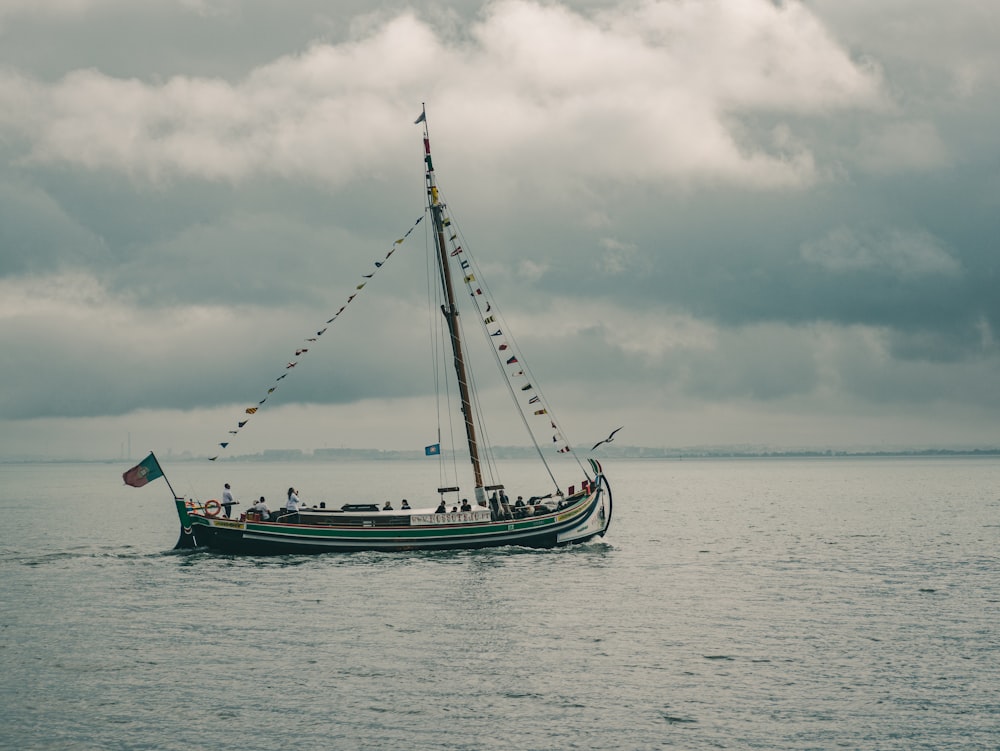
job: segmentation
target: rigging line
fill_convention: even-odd
[[[474,368],[470,367],[466,369],[467,384],[473,413],[472,418],[475,422],[477,427],[477,445],[482,455],[481,459],[491,480],[490,485],[497,481],[498,474],[495,458],[484,421],[482,404],[480,398]],[[463,341],[472,342],[465,330],[463,316],[459,315],[455,317],[455,323],[460,329]],[[467,350],[467,359],[472,357],[471,351]]]
[[[447,377],[442,378],[441,369],[445,350],[439,306],[440,302],[439,288],[434,279],[437,264],[436,257],[430,250],[432,241],[428,233],[429,230],[425,229],[425,273],[427,289],[427,323],[431,345],[432,385],[435,397],[436,433],[439,447],[441,443],[442,412],[441,385],[443,380],[445,389],[444,407],[450,410],[450,391]],[[437,459],[439,480],[438,488],[457,485],[458,469],[454,450],[450,451],[452,474],[448,476],[448,464],[444,452],[440,452]],[[454,446],[453,430],[449,418],[450,446]],[[431,225],[429,221],[425,228]]]
[[[494,484],[500,480],[500,474],[496,454],[487,430],[474,368],[468,368],[466,372],[473,414],[472,418],[475,422],[478,432],[477,444],[482,454],[480,458],[484,461],[486,470],[491,480],[490,484]],[[471,342],[464,325],[464,317],[460,313],[454,317],[455,324],[459,327],[462,339],[467,342]],[[442,217],[447,226],[451,226],[454,221],[445,203],[440,203],[442,210]],[[454,250],[449,256],[454,256],[458,250]],[[450,241],[454,247],[454,235]],[[456,309],[460,307],[456,300]],[[467,355],[472,356],[470,351]]]
[[[562,439],[564,445],[582,471],[589,479],[589,474],[567,437],[560,421],[555,418],[548,400],[544,394],[528,364],[523,359],[523,352],[517,342],[512,329],[507,326],[505,317],[499,307],[494,302],[490,311],[483,311],[477,297],[473,296],[474,303],[483,321],[483,313],[488,312],[499,318],[499,325],[510,347],[519,358],[518,362],[533,390],[539,397],[539,406],[545,409],[552,425]],[[482,275],[480,266],[476,258],[465,246],[465,238],[457,221],[450,217],[462,249],[462,253],[468,256],[471,272],[476,275],[477,284],[484,289],[488,304],[494,298],[488,283]],[[522,409],[516,395],[512,393],[512,397],[520,410]],[[526,421],[526,426],[534,439],[534,431]],[[544,463],[546,461],[536,442],[536,447]],[[504,378],[510,382],[504,369]]]
[[[510,333],[503,315],[498,306],[494,309],[488,283],[482,277],[481,268],[472,254],[469,253],[469,269],[473,275],[480,274],[476,279],[477,288],[486,288],[487,292],[484,296],[487,301],[487,310],[484,311],[478,297],[472,294],[475,308],[480,315],[481,322],[487,320],[484,316],[489,312],[496,321],[496,315],[501,316],[498,325],[503,333],[503,341],[515,356],[521,356],[517,361],[519,368],[523,373],[526,369],[529,382],[534,380],[529,367],[522,362],[523,354]],[[534,429],[526,418],[526,414],[523,407],[516,394],[512,389],[512,384],[505,367],[496,345],[491,343],[494,353],[498,358],[498,365],[510,392],[511,398],[522,417],[525,427],[532,439],[541,460],[547,465],[547,460],[537,443],[534,433]],[[545,408],[545,413],[549,422],[562,438],[562,433],[550,411],[543,395],[538,393],[540,406]],[[484,329],[484,334],[493,339],[488,329]],[[541,390],[533,387],[533,391],[537,392]],[[463,246],[462,253],[468,253]],[[456,228],[456,232],[460,235],[460,230]],[[577,462],[579,466],[579,460],[576,456]]]
[[[375,262],[375,271],[363,276],[364,281],[355,286],[355,290],[333,316],[327,320],[325,326],[317,332],[315,337],[306,337],[307,342],[317,341],[319,336],[326,332],[327,328],[338,319],[348,306],[395,252],[421,222],[426,214],[421,214],[402,236],[394,242],[386,254],[381,260]],[[263,399],[259,400],[256,405],[245,409],[246,420],[238,422],[237,430],[228,431],[234,437],[218,444],[224,451],[249,421],[263,406],[273,392],[277,390],[279,382],[288,375],[288,371],[298,365],[298,360],[289,361],[283,373],[275,379]],[[295,357],[301,357],[309,352],[309,348],[301,347],[295,351]],[[209,457],[209,461],[216,461],[220,455]]]
[[[491,480],[490,484],[494,484],[500,481],[499,468],[495,453],[494,447],[488,433],[484,418],[484,412],[479,394],[479,390],[474,368],[470,368],[468,374],[471,384],[471,392],[474,402],[474,415],[481,438],[480,442],[480,448],[486,455],[486,468]],[[461,315],[458,319],[461,329],[464,341],[472,341],[467,335]]]
[[[433,228],[429,221],[425,226],[425,264],[428,290],[428,325],[431,337],[436,407],[437,431],[440,442],[442,413],[446,412],[449,438],[451,477],[447,476],[448,459],[443,451],[438,455],[439,481],[438,487],[459,486],[458,456],[455,447],[454,422],[452,418],[453,402],[450,393],[450,383],[447,366],[448,349],[444,343],[446,336],[444,318],[441,314],[441,288],[433,279],[435,273],[439,273],[435,241],[432,236]],[[445,397],[442,410],[441,387],[443,383]],[[428,207],[424,215],[431,213]]]
[[[436,431],[439,444],[441,432],[441,404],[440,399],[438,357],[439,347],[433,315],[435,304],[433,292],[434,286],[432,279],[433,273],[430,263],[430,257],[427,252],[427,234],[425,229],[425,280],[427,296],[427,318],[428,334],[431,345],[431,356],[432,386],[434,390],[435,398]],[[444,487],[443,465],[439,456],[438,466],[439,480],[439,487]]]
[[[499,471],[494,449],[486,427],[481,399],[474,367],[466,369],[469,381],[471,398],[473,403],[473,417],[477,426],[479,440],[477,441],[485,459],[486,469],[491,481],[489,484],[494,484],[499,481]],[[456,318],[457,324],[460,328],[463,341],[471,343],[472,339],[468,336],[464,321],[464,316],[458,314]],[[472,357],[471,347],[467,356]],[[449,213],[448,218],[452,221]]]
[[[514,403],[530,438],[556,490],[560,492],[560,486],[554,475],[547,459],[539,446],[536,436],[530,425],[525,412],[521,405],[513,388],[513,384],[507,376],[504,362],[500,352],[495,347],[491,347],[495,359],[498,367],[503,375],[503,380]]]
[[[533,429],[528,421],[527,416],[515,393],[510,379],[507,374],[504,361],[500,353],[495,345],[489,342],[491,350],[502,375],[511,397],[537,453],[543,464],[558,493],[560,488],[547,459],[541,449],[539,445]],[[473,305],[479,315],[480,326],[486,336],[489,337],[489,331],[485,329],[484,318],[484,311],[476,295],[472,293]],[[472,274],[481,273],[481,269],[470,254],[469,263]],[[488,292],[489,286],[482,280],[478,277],[475,278],[480,287],[485,287]],[[451,239],[454,246],[454,240],[460,232],[459,228],[455,226],[455,236]],[[448,215],[452,225],[456,225],[455,221],[450,214]],[[462,253],[468,254],[468,251],[462,246],[457,246],[462,248]],[[488,302],[492,300],[492,295],[487,293],[487,298]],[[551,416],[546,407],[546,416]],[[466,283],[467,291],[471,284]],[[478,395],[477,398],[477,411],[478,409]],[[471,268],[474,263],[476,268]],[[520,359],[517,364],[521,364]],[[490,304],[492,308],[492,302]]]

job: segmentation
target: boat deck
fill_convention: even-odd
[[[283,525],[295,524],[309,526],[346,527],[351,528],[387,528],[473,524],[479,524],[507,520],[511,521],[550,514],[569,507],[587,497],[587,492],[579,492],[557,503],[527,505],[519,507],[509,507],[509,512],[495,515],[488,509],[476,508],[470,511],[454,511],[441,513],[424,509],[398,510],[380,510],[376,504],[345,504],[341,509],[330,509],[323,507],[301,508],[297,514],[285,515],[280,511],[271,514],[268,520],[262,520],[259,514],[251,511],[241,516],[240,521],[262,524],[273,523]]]

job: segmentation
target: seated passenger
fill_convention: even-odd
[[[390,501],[386,501],[382,509],[384,511],[389,511],[393,510],[393,508]]]
[[[461,511],[465,512],[473,510],[467,499],[462,499]]]
[[[403,499],[401,503],[401,510],[410,510],[410,507],[408,503],[407,499]]]
[[[261,496],[258,502],[255,503],[250,509],[250,511],[257,513],[261,521],[266,521],[270,520],[270,513],[265,501],[265,497]]]
[[[445,504],[443,500],[442,500],[436,510],[435,513],[446,513],[447,509]]]

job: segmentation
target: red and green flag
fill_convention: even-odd
[[[144,460],[134,467],[123,473],[123,479],[126,484],[133,487],[141,487],[145,485],[149,482],[164,475],[152,451]]]

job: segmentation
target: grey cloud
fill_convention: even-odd
[[[50,273],[54,270],[69,267],[85,268],[104,265],[109,260],[110,252],[102,238],[80,223],[47,194],[29,181],[0,181],[0,276]]]
[[[930,3],[748,3],[739,19],[728,6],[690,2],[533,4],[521,3],[385,6],[303,0],[274,7],[225,2],[130,4],[110,1],[0,10],[0,165],[0,378],[0,417],[127,414],[139,408],[200,412],[257,398],[298,341],[334,310],[357,278],[421,212],[420,134],[410,125],[422,100],[429,103],[435,158],[446,196],[506,309],[513,309],[535,369],[562,382],[593,412],[633,410],[648,421],[633,433],[640,443],[682,407],[716,416],[719,435],[759,408],[780,424],[868,412],[920,421],[930,436],[945,415],[954,434],[994,417],[1000,317],[995,219],[1000,201],[995,165],[1000,118],[995,35],[981,6],[963,0],[958,13]],[[383,396],[407,399],[429,389],[416,299],[425,286],[421,236],[367,294],[281,391],[279,404],[353,404]]]

